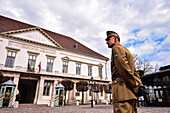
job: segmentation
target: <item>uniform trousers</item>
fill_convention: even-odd
[[[130,100],[115,102],[113,103],[113,107],[114,113],[137,113],[137,100],[133,99],[134,100]]]

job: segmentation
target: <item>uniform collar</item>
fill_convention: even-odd
[[[121,44],[120,44],[116,45],[112,47],[121,46]]]

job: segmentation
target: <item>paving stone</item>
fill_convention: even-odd
[[[90,105],[82,105],[78,106],[72,105],[73,106],[56,107],[39,106],[28,107],[26,106],[18,108],[0,108],[0,113],[113,113],[113,106],[111,105],[95,105],[92,109]],[[138,113],[170,113],[170,107],[138,107]]]

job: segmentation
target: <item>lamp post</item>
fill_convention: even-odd
[[[93,84],[93,78],[92,76],[90,81],[91,93],[91,107],[93,107],[93,86],[92,88]]]

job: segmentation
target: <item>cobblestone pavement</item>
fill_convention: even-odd
[[[113,113],[113,109],[112,105],[95,105],[95,107],[91,108],[90,105],[86,105],[74,106],[75,105],[71,106],[57,107],[48,107],[44,106],[38,107],[39,106],[29,107],[12,108],[0,108],[0,113]],[[170,113],[170,107],[138,107],[138,113]]]

